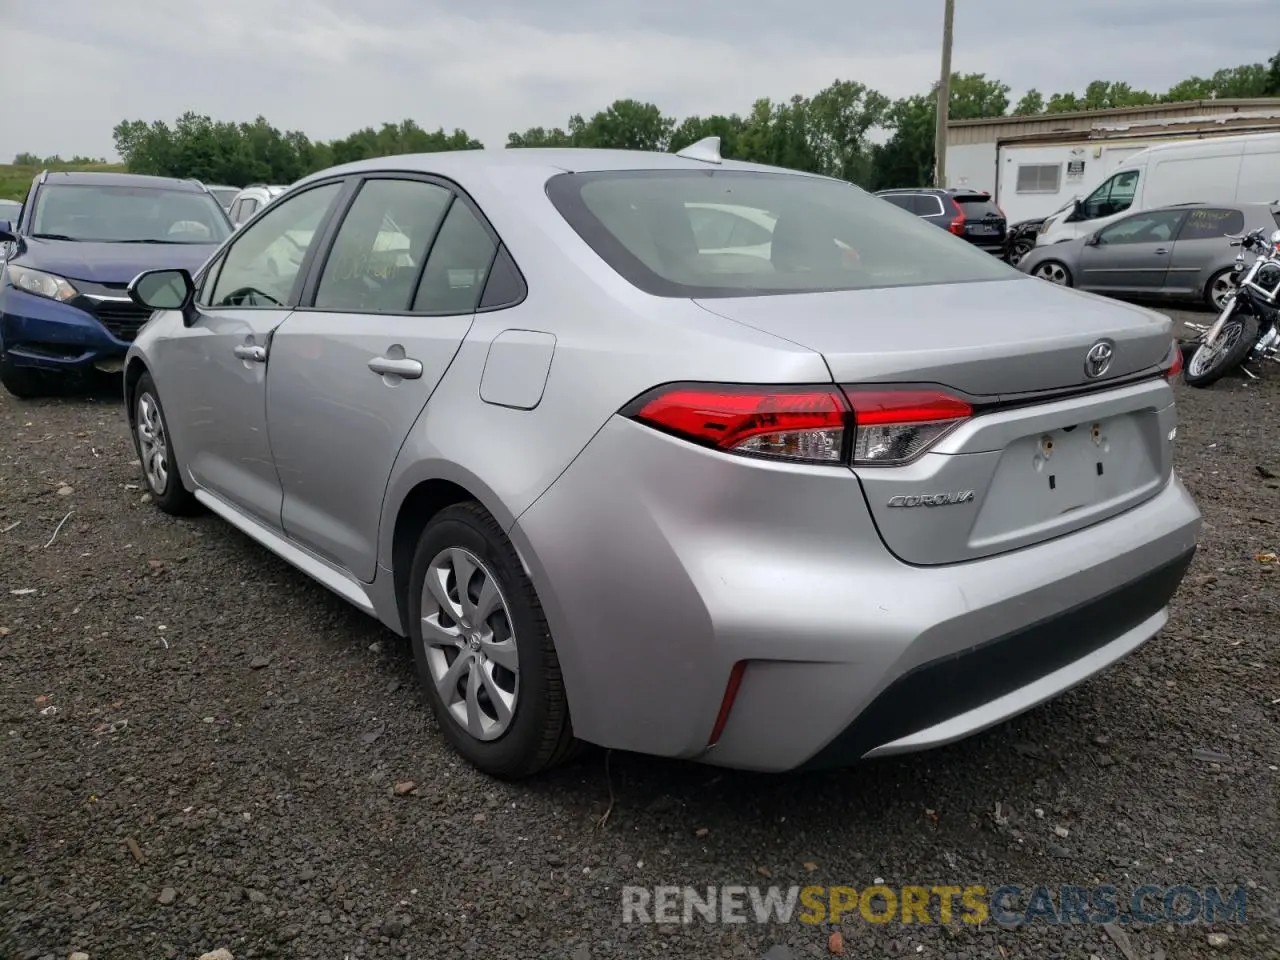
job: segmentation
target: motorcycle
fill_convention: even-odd
[[[1234,287],[1215,322],[1211,326],[1191,325],[1201,336],[1189,345],[1192,352],[1185,366],[1184,379],[1189,386],[1201,388],[1211,385],[1238,366],[1252,379],[1260,378],[1244,364],[1267,360],[1280,361],[1280,229],[1268,236],[1263,229],[1244,235],[1227,235],[1232,246],[1240,248],[1232,272]],[[1256,254],[1253,263],[1245,268],[1245,252]]]

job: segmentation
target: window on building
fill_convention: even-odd
[[[1016,192],[1022,194],[1059,193],[1061,181],[1061,164],[1022,164],[1018,166]]]

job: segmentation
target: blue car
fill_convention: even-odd
[[[126,174],[45,171],[35,179],[16,223],[0,219],[0,382],[12,395],[28,399],[48,392],[59,379],[98,371],[116,373],[138,329],[148,320],[151,312],[132,303],[125,288],[138,273],[155,268],[184,268],[194,274],[232,232],[232,226],[219,202],[206,187],[195,181]]]

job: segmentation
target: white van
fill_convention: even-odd
[[[1133,155],[1084,199],[1047,218],[1041,226],[1035,243],[1039,246],[1075,239],[1089,234],[1125,214],[1156,207],[1192,202],[1280,202],[1280,132],[1213,138],[1153,145]]]

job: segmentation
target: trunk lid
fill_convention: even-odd
[[[1161,378],[1114,382],[1158,366],[1171,348],[1171,322],[1160,314],[1025,278],[1010,281],[698,301],[707,310],[821,352],[836,382],[849,388],[890,383],[933,384],[994,406],[963,422],[916,460],[900,466],[854,466],[853,471],[886,547],[903,561],[919,565],[949,564],[990,556],[1061,536],[1119,514],[1154,496],[1170,478],[1175,417],[1171,387]],[[1085,357],[1103,339],[1113,345],[1111,366],[1099,377],[1086,376]],[[1040,399],[1026,394],[1075,389]],[[851,484],[851,497],[863,498]]]
[[[1124,377],[1160,363],[1169,350],[1172,333],[1170,319],[1157,313],[1017,274],[1009,280],[872,289],[814,294],[705,299],[696,301],[706,310],[822,353],[837,383],[933,382],[975,395],[989,397],[1097,384]],[[1102,377],[1091,379],[1085,375],[1085,357],[1090,348],[1103,338],[1115,344],[1110,366]]]

